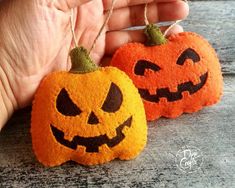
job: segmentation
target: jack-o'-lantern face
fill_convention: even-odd
[[[56,128],[56,126],[51,124],[51,129],[54,136],[59,143],[71,149],[76,150],[78,146],[83,146],[86,148],[86,152],[90,152],[91,153],[95,152],[99,152],[99,147],[105,144],[109,147],[113,147],[119,144],[126,136],[122,133],[125,127],[130,127],[132,124],[132,115],[121,124],[117,127],[113,127],[114,130],[111,130],[112,132],[115,131],[114,135],[110,137],[105,133],[101,135],[92,137],[84,137],[77,135],[73,137],[71,141],[65,139],[64,137],[65,133],[62,131]],[[59,112],[64,116],[70,117],[74,117],[79,116],[83,111],[75,104],[73,102],[70,98],[68,92],[63,88],[60,92],[57,98],[56,103],[56,107]],[[117,85],[112,82],[109,91],[103,104],[101,108],[104,112],[110,113],[114,113],[119,110],[122,104],[123,98],[122,93]],[[93,126],[97,125],[101,122],[92,110],[88,116],[86,124],[92,129],[88,132],[92,131]]]
[[[33,147],[36,155],[40,162],[47,166],[55,166],[70,160],[86,165],[100,164],[111,160],[115,158],[126,159],[130,159],[138,155],[143,148],[146,142],[147,130],[146,119],[142,102],[138,92],[128,77],[118,69],[114,68],[102,68],[94,72],[83,74],[74,74],[66,72],[61,72],[53,73],[45,78],[38,89],[33,107],[32,118],[32,133]]]
[[[178,116],[184,112],[194,112],[200,109],[204,106],[216,103],[220,98],[222,91],[222,78],[219,61],[214,51],[208,43],[201,37],[193,33],[189,33],[185,32],[177,35],[171,36],[165,44],[154,46],[145,46],[139,43],[131,43],[124,46],[117,50],[111,62],[111,65],[119,68],[128,74],[138,89],[145,105],[145,108],[148,120],[153,120],[163,116],[173,118]]]
[[[147,101],[155,103],[159,103],[161,98],[166,98],[168,102],[172,102],[180,100],[184,99],[183,98],[183,92],[187,92],[190,96],[191,95],[199,91],[206,83],[208,76],[208,72],[205,68],[205,73],[202,73],[204,74],[198,76],[198,78],[194,79],[194,82],[190,80],[179,84],[174,87],[177,87],[170,90],[169,87],[159,88],[156,89],[155,94],[150,94],[148,89],[139,89],[139,92],[142,98]],[[184,50],[179,57],[176,62],[176,66],[177,65],[183,66],[187,61],[194,64],[195,63],[200,63],[200,57],[197,52],[190,48]],[[145,76],[145,71],[151,71],[156,72],[161,70],[161,68],[157,65],[149,61],[143,60],[139,60],[135,66],[134,71],[135,75]],[[186,72],[183,74],[185,75],[188,73]]]

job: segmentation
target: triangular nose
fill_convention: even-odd
[[[88,124],[98,124],[99,122],[98,118],[97,117],[94,113],[95,112],[91,112],[90,116],[89,114]]]

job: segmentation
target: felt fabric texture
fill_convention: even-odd
[[[105,67],[89,73],[81,74],[75,74],[67,72],[54,72],[44,78],[37,90],[33,104],[31,126],[31,130],[33,149],[38,160],[45,166],[56,166],[71,160],[83,165],[90,165],[101,164],[112,160],[116,158],[127,160],[135,158],[143,149],[146,144],[147,136],[147,123],[143,104],[137,89],[133,84],[131,80],[125,73],[114,67]],[[116,97],[118,102],[114,102]]]
[[[161,31],[159,27],[158,27],[154,24],[150,24],[146,25],[146,26],[144,30],[145,36],[146,34],[147,40],[146,45],[148,46],[152,46],[164,44],[167,42],[166,38],[164,36]]]
[[[198,111],[204,106],[215,104],[220,100],[223,91],[223,80],[219,60],[214,50],[206,40],[198,34],[190,32],[184,32],[179,34],[171,35],[168,39],[166,44],[151,46],[146,46],[140,43],[129,43],[119,48],[115,53],[109,65],[114,66],[127,73],[129,77],[133,80],[134,84],[138,88],[143,100],[148,121],[154,120],[162,116],[170,118],[175,118],[179,116],[183,113],[190,113]]]
[[[93,62],[89,55],[89,52],[83,47],[75,47],[75,48],[71,50],[70,54],[72,65],[70,72],[73,73],[77,73],[81,74],[91,72],[97,70],[99,67],[94,63]]]

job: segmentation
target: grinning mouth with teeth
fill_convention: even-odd
[[[182,92],[187,91],[188,91],[190,95],[194,94],[195,93],[201,89],[205,84],[207,80],[208,76],[208,72],[200,76],[200,83],[196,85],[194,85],[191,81],[183,83],[178,85],[178,91],[176,92],[171,92],[170,93],[169,88],[161,88],[156,90],[156,94],[155,95],[151,95],[148,90],[144,89],[138,89],[140,94],[143,99],[148,101],[158,103],[160,100],[160,98],[167,98],[168,102],[173,102],[179,100],[181,100],[183,97]]]
[[[51,125],[51,129],[54,136],[57,141],[61,144],[65,146],[74,150],[76,150],[78,145],[85,146],[86,148],[86,152],[94,153],[95,152],[99,152],[99,147],[104,144],[106,144],[110,147],[113,147],[120,143],[125,137],[125,136],[122,132],[125,127],[131,127],[132,121],[132,117],[130,117],[123,123],[116,128],[116,136],[110,139],[106,134],[94,137],[87,137],[89,138],[79,136],[75,136],[72,141],[69,141],[64,138],[64,132],[61,131],[55,127],[56,126]]]

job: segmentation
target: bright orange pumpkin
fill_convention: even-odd
[[[75,48],[72,52],[72,68],[70,72],[55,72],[47,76],[41,83],[36,93],[33,104],[31,130],[33,147],[36,156],[40,162],[46,166],[57,166],[67,161],[72,160],[84,165],[92,165],[104,163],[117,158],[128,160],[137,156],[145,146],[147,138],[147,126],[143,103],[137,90],[127,75],[118,69],[113,67],[99,68],[92,62],[88,55],[86,50],[82,48]]]
[[[154,120],[162,116],[170,118],[175,118],[185,112],[190,113],[198,111],[204,106],[212,105],[218,102],[222,94],[223,82],[220,64],[214,49],[210,46],[208,42],[196,33],[186,32],[170,36],[166,41],[159,29],[152,25],[148,25],[145,31],[148,37],[148,46],[140,43],[130,43],[123,46],[117,50],[112,59],[111,65],[114,66],[127,73],[138,89],[144,103],[146,114],[148,120]]]

